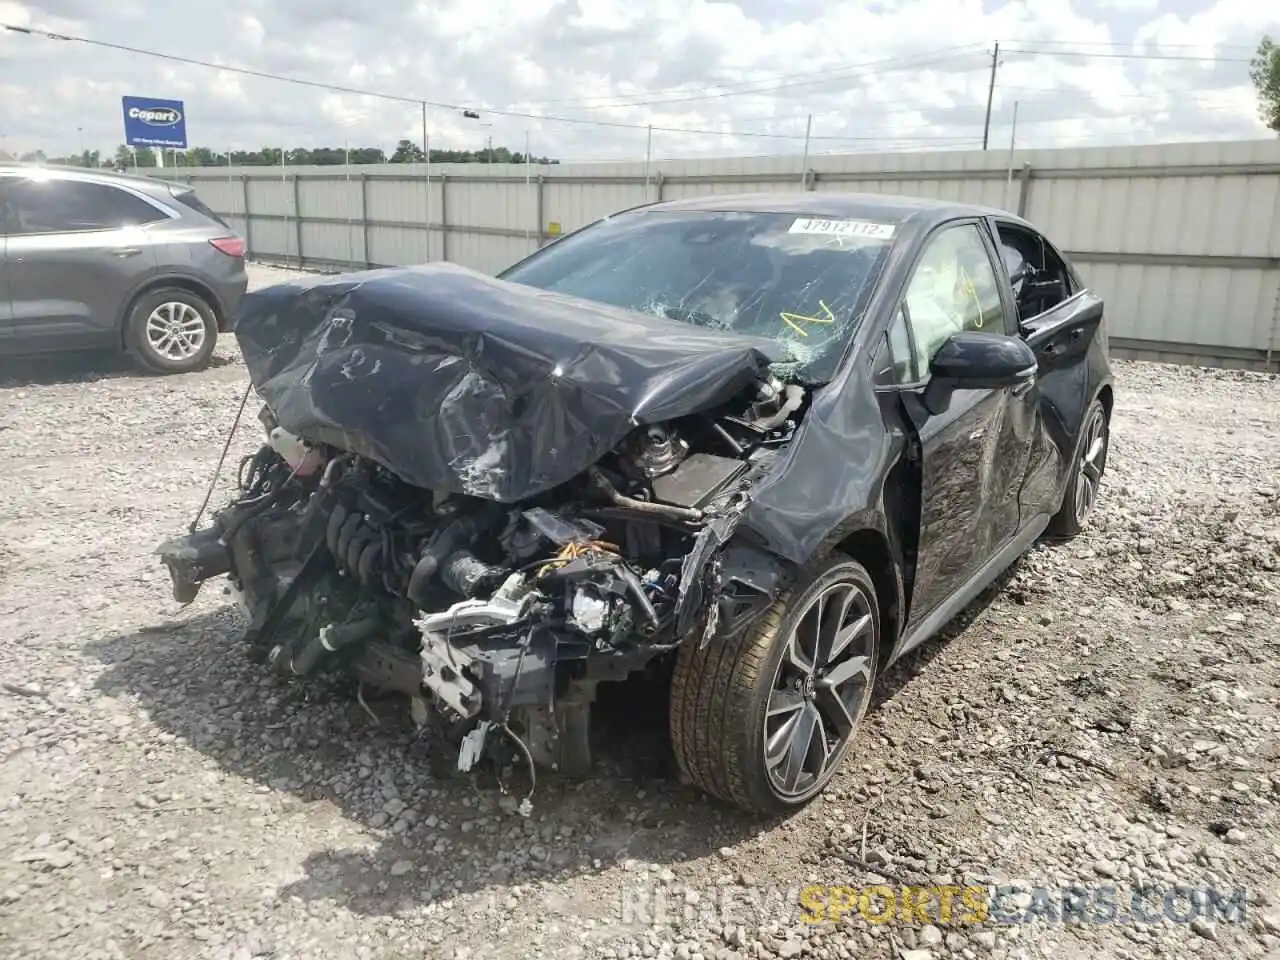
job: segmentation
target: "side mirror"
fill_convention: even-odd
[[[1033,383],[1039,366],[1035,354],[1022,339],[1001,334],[971,331],[963,331],[953,335],[940,346],[930,361],[930,380],[923,399],[930,412],[936,414],[947,410],[952,392],[958,389],[995,389],[1007,387],[1024,389]]]

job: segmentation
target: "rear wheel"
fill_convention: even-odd
[[[166,374],[190,372],[205,369],[216,345],[217,325],[213,310],[205,300],[192,292],[179,288],[163,288],[146,293],[135,303],[126,322],[126,341],[132,355],[148,370]]]
[[[673,676],[670,727],[676,757],[687,776],[702,790],[748,810],[775,815],[801,807],[823,790],[837,771],[868,706],[876,673],[880,624],[874,584],[863,566],[841,554],[817,562],[749,629],[730,641],[715,641],[701,651],[693,639],[681,648]]]
[[[1072,538],[1081,532],[1096,504],[1105,468],[1109,445],[1109,423],[1105,407],[1101,400],[1095,400],[1086,414],[1075,453],[1071,472],[1060,510],[1050,521],[1049,534],[1062,538]]]

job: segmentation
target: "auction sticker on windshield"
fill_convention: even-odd
[[[803,234],[888,240],[892,238],[895,232],[895,225],[860,220],[799,218],[793,222],[788,231],[792,234]]]

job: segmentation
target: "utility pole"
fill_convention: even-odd
[[[650,193],[650,175],[652,159],[652,125],[648,125],[647,129],[646,144],[646,150],[644,166],[644,199],[646,203],[649,201]]]
[[[532,196],[531,191],[532,184],[531,169],[530,144],[530,137],[529,130],[525,129],[525,146],[524,157],[525,179],[526,196],[530,197],[531,205],[534,209],[535,217],[537,214],[537,205],[536,198]],[[527,243],[531,238],[531,232],[526,221],[526,229],[525,234]]]
[[[1015,151],[1019,101],[1014,101],[1012,120],[1007,167],[1007,175],[1003,200],[1003,207],[1008,211],[1010,202],[1009,195],[1012,186],[1014,157]]]
[[[424,226],[426,233],[426,259],[429,263],[431,259],[431,226],[432,204],[430,149],[429,141],[427,115],[427,105],[425,101],[421,103],[421,131],[423,156],[425,167],[424,185],[425,195],[425,222]],[[366,260],[368,255],[366,250]]]
[[[984,126],[982,150],[987,151],[991,119],[993,97],[996,80],[999,54],[999,42],[995,41],[993,50],[989,85]]]
[[[807,189],[808,185],[807,170],[812,124],[812,113],[807,118],[806,128],[801,169],[801,182],[802,190]]]

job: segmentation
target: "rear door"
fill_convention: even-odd
[[[1087,357],[1090,346],[1102,332],[1103,304],[1100,298],[1083,286],[1068,267],[1064,258],[1042,233],[1026,225],[997,217],[992,221],[1002,246],[1016,255],[1003,257],[1004,263],[1021,256],[1033,269],[1018,287],[1016,305],[1019,332],[1037,355],[1039,374],[1028,474],[1020,497],[1023,518],[1056,512],[1065,462],[1074,446],[1075,431],[1091,398]],[[1002,263],[1002,276],[1009,282]]]
[[[12,309],[11,332],[20,348],[42,348],[103,345],[118,342],[120,317],[126,295],[146,276],[157,271],[157,260],[150,231],[155,224],[171,219],[164,207],[118,186],[42,174],[12,177],[8,192],[12,223],[6,242],[5,258]]]

